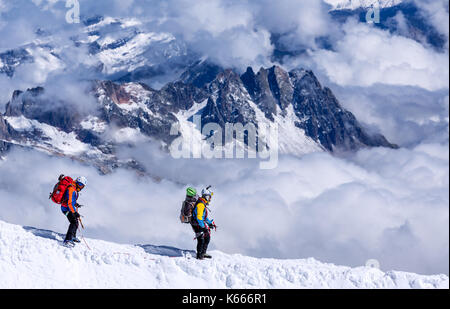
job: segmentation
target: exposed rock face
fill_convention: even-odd
[[[269,69],[261,68],[257,74],[255,75],[252,68],[248,68],[246,72],[241,77],[247,89],[253,100],[269,119],[273,119],[273,115],[277,115],[277,105],[283,115],[287,107],[292,103],[294,91],[293,86],[290,80],[289,74],[278,66],[273,67]]]
[[[223,71],[222,68],[214,64],[204,61],[200,60],[189,66],[187,70],[181,75],[180,80],[181,81],[186,84],[191,84],[198,88],[202,88],[206,85],[213,81],[219,73]]]
[[[0,139],[6,139],[8,136],[8,128],[9,126],[3,118],[3,117],[0,113]]]
[[[165,100],[172,103],[174,108],[180,110],[187,110],[193,107],[196,102],[201,102],[208,98],[208,93],[205,91],[196,87],[192,84],[186,84],[182,82],[176,82],[174,83],[170,83],[165,86],[161,89],[161,94],[164,99]],[[178,110],[173,110],[176,112]]]
[[[170,136],[170,128],[178,120],[174,115],[180,110],[185,110],[189,109],[196,103],[206,99],[206,93],[199,89],[191,85],[187,85],[180,82],[168,84],[159,91],[152,89],[144,84],[129,83],[120,85],[109,81],[104,82],[97,82],[95,88],[95,94],[101,104],[101,119],[109,124],[112,123],[120,127],[127,127],[140,130],[144,135],[169,143],[177,136]]]
[[[93,83],[92,92],[98,104],[96,113],[87,117],[79,113],[66,102],[54,100],[45,95],[45,90],[39,87],[22,92],[16,90],[6,108],[5,117],[0,117],[0,137],[4,142],[11,139],[28,141],[48,138],[43,135],[41,123],[52,127],[45,130],[62,130],[84,144],[78,147],[82,149],[88,148],[90,153],[97,153],[94,160],[103,170],[120,165],[115,155],[118,144],[136,139],[136,134],[142,137],[160,141],[167,146],[178,136],[169,134],[172,126],[180,121],[179,115],[192,110],[202,118],[202,125],[213,121],[224,128],[227,123],[254,124],[257,128],[260,121],[288,124],[284,143],[289,145],[306,138],[305,145],[317,145],[306,149],[324,149],[331,152],[340,151],[353,151],[363,147],[397,147],[389,143],[382,135],[370,135],[359,123],[352,113],[342,108],[330,89],[323,87],[311,71],[299,69],[288,72],[277,66],[267,69],[261,68],[256,75],[250,67],[241,76],[231,69],[222,70],[211,79],[211,66],[207,64],[200,64],[194,68],[189,68],[182,76],[187,83],[180,81],[169,83],[158,91],[142,83],[125,83],[121,84],[110,81],[97,81]],[[9,118],[19,123],[25,119],[26,126],[34,128],[16,132],[8,123]],[[112,135],[118,130],[123,130],[134,136],[125,136],[119,141]],[[139,167],[139,163],[130,161],[134,167]],[[2,150],[7,147],[3,143]]]
[[[12,132],[13,131],[9,124],[7,123],[1,114],[0,115],[0,155],[1,155],[9,150],[10,146],[8,142],[10,139]]]
[[[0,74],[5,74],[9,77],[13,76],[16,68],[20,65],[25,63],[29,63],[33,62],[33,58],[25,48],[19,48],[11,50],[1,53],[0,54]]]
[[[256,123],[255,111],[251,107],[249,103],[250,98],[238,74],[231,70],[226,70],[223,72],[219,73],[215,80],[209,85],[208,90],[210,94],[206,108],[202,112],[202,123],[213,122],[220,124],[223,128],[226,123],[241,123],[245,125],[250,122]]]
[[[6,106],[5,116],[23,116],[61,129],[66,132],[70,132],[74,130],[79,123],[81,119],[77,109],[63,101],[50,98],[44,95],[46,91],[41,87],[37,87],[35,88],[29,89],[25,92],[19,91],[15,91],[11,99]]]
[[[305,130],[306,134],[324,146],[327,150],[334,151],[335,149],[346,150],[356,150],[364,146],[373,147],[379,146],[386,147],[397,147],[391,144],[381,135],[370,136],[361,126],[352,113],[343,109],[329,88],[322,87],[312,71],[298,70],[294,70],[289,73],[294,89],[293,103],[295,112],[300,121],[296,125]]]
[[[279,67],[275,66],[269,69],[261,69],[256,75],[250,67],[241,77],[243,82],[252,99],[265,114],[270,119],[279,112],[283,117],[288,106],[292,104],[297,117],[296,126],[304,130],[306,134],[331,152],[336,149],[347,150],[354,150],[366,146],[396,147],[380,135],[369,136],[351,113],[343,109],[329,88],[323,88],[311,70],[293,70],[288,73]]]

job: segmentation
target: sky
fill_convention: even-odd
[[[163,178],[160,183],[120,170],[108,176],[100,176],[95,169],[68,160],[20,150],[13,151],[5,161],[0,161],[0,219],[14,223],[64,231],[67,224],[57,208],[48,201],[47,196],[60,172],[86,175],[90,184],[79,200],[87,205],[85,211],[88,236],[129,243],[144,243],[194,248],[190,229],[176,222],[185,184],[199,187],[213,184],[216,191],[212,211],[219,229],[213,236],[212,247],[226,252],[278,258],[313,257],[323,261],[353,266],[364,265],[368,259],[378,259],[383,270],[397,269],[427,274],[448,272],[449,250],[448,230],[449,168],[448,142],[449,132],[449,104],[448,1],[415,1],[424,17],[448,40],[442,52],[397,33],[392,33],[352,19],[341,25],[329,17],[327,4],[315,0],[299,1],[172,0],[166,1],[122,0],[80,1],[81,17],[96,15],[138,19],[143,30],[171,33],[191,50],[222,66],[244,71],[248,65],[257,69],[273,65],[272,53],[276,47],[270,39],[272,33],[280,34],[280,41],[292,51],[301,49],[306,52],[286,58],[282,66],[288,69],[299,67],[311,68],[324,86],[330,87],[343,106],[349,110],[370,130],[384,134],[388,140],[401,146],[399,150],[371,149],[338,158],[324,153],[314,153],[300,158],[281,156],[277,170],[261,171],[253,161],[172,160],[150,145],[141,146],[133,152],[153,174]],[[55,96],[75,98],[85,92],[86,67],[95,63],[85,47],[61,49],[59,57],[48,56],[44,51],[36,52],[37,61],[20,66],[12,78],[0,74],[0,106],[2,110],[14,90],[44,85]],[[0,53],[35,42],[37,27],[53,32],[52,43],[58,46],[68,46],[70,35],[79,34],[81,25],[65,23],[65,0],[0,0]],[[89,111],[93,101],[84,97],[77,104]],[[324,49],[317,40],[326,37],[332,49]],[[32,185],[23,187],[23,179],[29,179]]]

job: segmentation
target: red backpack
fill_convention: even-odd
[[[68,187],[74,184],[74,180],[70,177],[68,176],[60,175],[58,179],[59,179],[59,181],[54,187],[53,192],[50,193],[49,199],[51,199],[54,203],[58,204],[62,204],[64,195]]]

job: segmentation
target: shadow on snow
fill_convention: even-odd
[[[168,246],[143,245],[136,245],[142,248],[145,252],[150,254],[171,257],[176,257],[195,256],[196,252],[192,250],[186,250]],[[49,230],[39,229],[33,227],[27,226],[22,227],[27,231],[35,235],[35,236],[58,241],[62,241],[65,237],[65,234],[58,233]]]

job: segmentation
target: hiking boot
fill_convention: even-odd
[[[75,242],[71,240],[64,240],[63,245],[67,247],[71,248],[75,246]]]
[[[213,257],[211,255],[207,254],[203,254],[203,257],[206,258],[210,259]]]
[[[197,254],[197,257],[195,257],[199,260],[203,260],[204,259],[204,255],[202,254]]]
[[[81,242],[77,237],[73,237],[75,238],[72,238],[72,241],[76,243],[80,243]]]

